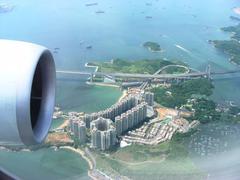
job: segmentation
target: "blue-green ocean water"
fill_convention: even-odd
[[[201,1],[195,0],[185,0],[181,1],[171,0],[144,0],[140,1],[130,0],[124,0],[120,1],[114,0],[94,1],[84,0],[60,1],[54,0],[50,1],[44,0],[31,1],[23,0],[6,0],[17,6],[12,12],[0,15],[0,38],[23,40],[41,44],[46,46],[53,50],[56,47],[61,48],[55,56],[58,69],[63,69],[76,70],[83,69],[85,61],[91,61],[95,60],[104,61],[114,58],[123,58],[131,60],[135,60],[145,58],[159,58],[178,59],[188,63],[193,67],[201,70],[205,70],[207,64],[211,64],[214,69],[231,69],[236,67],[227,61],[227,57],[214,49],[211,45],[206,42],[210,39],[229,39],[229,34],[221,32],[219,28],[237,23],[229,19],[229,16],[234,14],[231,9],[239,5],[238,0],[205,0]],[[239,83],[239,79],[215,81],[216,91],[214,95],[215,99],[221,101],[230,99],[239,101],[240,97],[237,93],[239,89]],[[141,44],[147,41],[157,41],[166,52],[161,53],[152,53],[141,47]],[[75,94],[79,92],[78,90],[68,90],[67,86],[61,87],[62,91],[70,91]],[[98,6],[86,6],[85,3],[98,2]],[[176,44],[181,46],[188,51],[183,51],[175,46]],[[71,101],[76,99],[66,94],[65,96]],[[94,13],[99,10],[106,11],[102,14]],[[90,51],[85,48],[90,45],[93,47]],[[146,19],[145,16],[152,16],[152,19]],[[75,87],[79,87],[83,83],[78,83]],[[149,3],[152,5],[145,5]]]
[[[221,27],[237,24],[228,17],[233,14],[232,8],[240,5],[240,1],[234,0],[143,0],[139,1],[133,0],[73,0],[69,1],[45,0],[37,0],[33,1],[25,0],[0,0],[0,2],[7,2],[15,5],[15,9],[11,12],[0,15],[0,38],[12,39],[28,41],[41,44],[46,46],[52,50],[57,47],[61,49],[54,56],[58,70],[83,70],[85,62],[98,60],[103,61],[109,60],[113,58],[122,58],[133,60],[148,58],[164,58],[176,60],[181,60],[200,70],[204,70],[207,64],[211,64],[213,69],[222,70],[232,69],[237,67],[228,62],[228,57],[219,52],[206,42],[210,39],[229,39],[229,34],[220,31]],[[74,156],[74,154],[69,155],[64,152],[59,153],[52,153],[51,150],[41,150],[33,153],[20,153],[16,156],[14,153],[0,152],[0,165],[15,172],[19,176],[27,177],[31,179],[32,175],[28,172],[34,172],[43,178],[56,179],[61,176],[62,173],[66,173],[63,178],[76,176],[76,171],[69,170],[73,165],[76,169],[82,159],[71,161],[61,156]],[[66,111],[76,110],[90,112],[105,108],[116,101],[121,94],[120,90],[113,88],[99,87],[89,86],[85,84],[86,77],[80,77],[58,76],[57,89],[57,103]],[[240,80],[239,76],[232,79],[219,79],[214,81],[216,88],[213,98],[218,101],[233,100],[240,102]],[[165,51],[162,53],[152,53],[145,49],[140,45],[146,41],[157,41]],[[66,169],[61,168],[60,164],[55,160],[59,158],[67,162]],[[43,166],[41,160],[50,153],[52,157]],[[18,158],[22,158],[21,165],[28,167],[25,169],[20,169],[17,163]],[[86,3],[91,3],[98,2],[98,6],[85,6]],[[79,170],[79,175],[86,173],[87,165],[84,171]],[[106,12],[102,14],[96,14],[95,12],[101,10]],[[174,46],[179,45],[186,49],[185,51]],[[90,45],[93,47],[90,51],[85,48]],[[146,16],[152,16],[152,19],[147,19]],[[53,171],[51,165],[55,166]],[[40,169],[38,174],[36,168]]]

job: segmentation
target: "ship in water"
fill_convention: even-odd
[[[90,45],[85,48],[87,49],[92,49],[92,46]]]
[[[144,18],[148,19],[152,19],[152,16],[147,16]]]
[[[94,12],[97,14],[102,14],[106,12],[104,11],[99,10],[99,11]]]
[[[85,4],[85,6],[95,6],[99,4],[97,3],[89,3]]]

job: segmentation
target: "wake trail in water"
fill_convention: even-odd
[[[175,48],[176,47],[181,50],[189,54],[192,54],[191,51],[190,51],[183,47],[177,44],[175,44]]]

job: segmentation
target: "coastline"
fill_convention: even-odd
[[[97,72],[99,68],[99,66],[95,65],[97,66],[91,65],[90,65],[87,63],[89,62],[85,63],[85,67],[90,68],[95,68],[95,71],[93,72]]]
[[[68,127],[69,121],[68,120],[64,120],[64,122],[54,129],[64,129],[67,125]]]
[[[93,82],[88,82],[87,80],[86,84],[91,85],[103,86],[107,87],[111,87],[120,88],[120,86],[118,85],[105,83]]]
[[[90,85],[94,85],[107,87],[111,87],[120,88],[120,86],[115,84],[110,84],[102,82],[92,82],[86,81],[86,84]],[[86,64],[85,62],[85,67],[91,68],[95,68],[94,72],[97,72],[99,68],[99,66],[95,65],[97,66],[92,65],[88,65],[88,61]]]
[[[215,43],[211,40],[208,40],[209,43],[212,44],[213,47],[217,50],[224,53],[226,55],[231,57],[228,58],[228,62],[238,67],[240,67],[240,64],[239,64],[232,60],[233,58],[230,54],[217,48]],[[239,14],[240,12],[240,7],[239,9]]]
[[[75,147],[67,146],[62,146],[64,147],[60,147],[60,149],[65,149],[70,150],[80,155],[81,155],[82,158],[86,160],[89,166],[90,170],[93,170],[94,166],[92,162],[91,163],[91,159],[90,161],[87,156],[86,156],[84,151],[78,148],[78,149],[73,148]]]
[[[123,90],[122,93],[121,97],[118,99],[118,103],[119,102],[122,100],[128,95],[127,90]]]
[[[240,7],[234,7],[233,10],[233,12],[239,15],[240,15]]]
[[[146,49],[152,53],[161,53],[165,52],[165,50],[161,48],[160,50],[153,50],[151,47],[147,47],[143,45],[145,44],[143,43],[141,44],[140,45],[140,46]]]
[[[147,47],[148,50],[153,53],[161,53],[165,51],[161,49],[162,50],[154,50],[150,47]],[[143,45],[143,47],[144,47],[144,46]]]
[[[95,178],[93,171],[94,173],[95,169],[93,162],[87,157],[85,152],[82,150],[78,148],[78,149],[73,148],[75,147],[67,146],[62,146],[64,147],[60,147],[60,149],[64,149],[69,150],[79,155],[87,162],[89,167],[88,174],[89,177],[94,180],[98,180],[96,176]]]

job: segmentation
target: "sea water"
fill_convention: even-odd
[[[0,14],[0,38],[22,40],[41,44],[53,51],[57,48],[59,48],[54,54],[58,70],[85,70],[84,63],[91,61],[107,61],[114,58],[121,58],[131,60],[161,58],[165,58],[169,60],[180,60],[199,70],[204,70],[208,64],[211,64],[213,70],[229,70],[237,67],[228,62],[228,57],[214,48],[206,41],[218,39],[229,39],[230,34],[222,32],[219,28],[236,24],[236,22],[230,20],[229,16],[233,15],[238,16],[232,12],[232,8],[240,5],[239,1],[235,0],[184,0],[180,1],[174,0],[143,0],[139,1],[131,0],[103,0],[105,1],[96,0],[92,1],[86,0],[56,1],[38,0],[34,1],[24,0],[9,0],[5,1],[1,0],[0,2],[6,2],[15,5],[14,10],[8,13]],[[91,112],[103,109],[112,104],[119,98],[121,92],[117,88],[113,88],[90,86],[85,84],[87,77],[73,77],[58,75],[57,88],[57,104],[62,107],[64,111],[71,111],[75,110],[80,111]],[[73,153],[52,153],[52,150],[41,150],[30,154],[25,153],[19,154],[4,152],[0,152],[0,165],[14,172],[18,175],[22,175],[21,167],[26,166],[29,172],[35,172],[40,168],[39,174],[44,177],[60,177],[62,172],[63,178],[77,175],[67,167],[64,171],[56,159],[63,158],[63,161],[69,162],[68,166],[75,168],[81,164],[83,160],[70,161],[63,156],[74,156]],[[216,101],[223,102],[226,100],[233,100],[240,103],[240,81],[239,75],[235,75],[232,79],[219,78],[213,82],[216,87],[213,97]],[[154,41],[159,43],[164,52],[160,53],[152,53],[142,47],[142,44],[147,41]],[[48,158],[50,153],[54,158],[49,158],[48,163],[54,166],[54,168],[43,168],[48,165],[42,163],[44,153]],[[85,3],[97,2],[97,6],[86,6]],[[19,161],[22,158],[20,167],[15,163]],[[79,171],[79,174],[86,172],[87,166],[85,166],[85,171]],[[98,15],[95,11],[105,11]],[[93,46],[88,50],[86,46]],[[36,165],[31,166],[33,160]],[[145,18],[150,15],[153,18]],[[33,176],[29,173],[29,178]],[[23,177],[27,176],[26,172]]]

